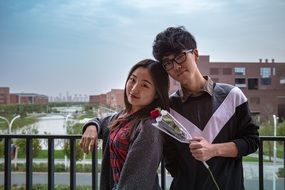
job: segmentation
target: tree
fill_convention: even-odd
[[[21,155],[25,155],[26,153],[26,139],[17,139],[15,143],[15,144],[18,149],[16,150],[18,150],[18,154]],[[37,139],[33,139],[32,141],[33,149],[32,147],[33,153],[33,157],[37,157],[38,155],[41,150],[40,140],[36,138]],[[34,128],[29,128],[27,129],[22,131],[22,134],[37,134],[38,132],[38,130]]]
[[[83,158],[84,153],[83,152],[81,148],[80,149],[80,145],[79,141],[76,141],[75,148],[75,154],[76,160],[82,160]],[[70,141],[66,141],[64,144],[64,151],[68,158],[70,159]]]
[[[19,156],[20,155],[26,155],[26,139],[17,139],[15,143],[18,151]],[[33,143],[32,141],[33,146],[32,151],[33,149],[33,157],[37,157],[39,153],[41,150],[40,140],[38,139],[33,139]]]
[[[277,127],[278,126],[277,128],[278,136],[285,136],[285,121],[281,122],[283,123],[278,123]]]
[[[274,135],[274,131],[273,124],[269,121],[265,122],[264,122],[260,125],[259,134],[263,136],[272,136]],[[271,161],[273,154],[273,142],[271,141],[265,141],[265,145],[264,152],[265,154],[268,150],[269,161]]]

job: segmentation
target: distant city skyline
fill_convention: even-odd
[[[285,15],[285,0],[274,0],[270,1],[260,0],[247,1],[243,0],[228,1],[224,0],[213,1],[207,0],[196,1],[188,0],[177,1],[173,0],[160,0],[156,1],[148,0],[124,0],[120,1],[104,0],[77,0],[59,1],[53,0],[45,1],[27,0],[23,1],[15,0],[13,1],[0,1],[0,87],[9,87],[11,93],[36,93],[54,97],[67,92],[71,94],[92,95],[106,93],[113,89],[123,89],[126,77],[131,66],[140,60],[146,58],[152,58],[152,43],[157,33],[169,26],[184,26],[196,37],[199,53],[203,55],[210,55],[210,61],[241,62],[257,62],[261,59],[275,59],[275,62],[285,62],[285,25],[284,21]]]
[[[88,102],[89,100],[89,95],[85,94],[69,94],[67,91],[66,94],[59,93],[57,96],[49,96],[49,101],[52,102]]]

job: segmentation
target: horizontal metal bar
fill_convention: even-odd
[[[1,138],[30,138],[47,139],[51,138],[56,139],[79,139],[83,136],[81,135],[52,135],[47,135],[43,134],[37,135],[19,134],[4,134],[6,135],[1,134],[0,137]]]

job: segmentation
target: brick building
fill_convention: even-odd
[[[227,83],[239,87],[244,93],[248,99],[252,114],[264,119],[272,119],[272,114],[276,115],[281,119],[285,119],[285,63],[277,62],[273,59],[269,60],[267,59],[254,62],[210,62],[210,56],[205,55],[199,57],[198,67],[203,75],[209,75],[216,82]],[[121,89],[113,89],[106,94],[106,104],[115,108],[124,107],[123,94],[125,92]],[[179,83],[170,78],[170,95],[179,88]]]
[[[0,87],[0,104],[9,104],[10,102],[10,91],[9,87]]]
[[[106,94],[102,94],[98,95],[90,95],[89,98],[89,102],[92,104],[101,104],[106,105],[107,103],[106,98]]]
[[[13,104],[48,104],[48,96],[39,94],[31,93],[15,93],[10,95],[11,100],[10,103]]]
[[[122,89],[111,89],[111,91],[106,93],[107,94],[93,95],[89,96],[89,102],[93,104],[98,104],[107,105],[113,108],[118,109],[124,108],[124,90]]]
[[[10,93],[10,91],[9,87],[0,87],[0,104],[47,104],[48,102],[48,97],[44,95],[32,93]]]
[[[198,66],[200,70],[203,75],[210,75],[214,82],[221,82],[231,84],[240,88],[244,93],[248,99],[251,111],[255,115],[259,116],[263,119],[272,119],[273,114],[277,115],[281,119],[285,119],[285,63],[276,62],[274,59],[269,60],[267,59],[263,60],[261,59],[257,62],[210,62],[210,56],[200,56],[199,59]],[[179,84],[171,79],[171,92],[172,92],[179,88]]]
[[[107,104],[108,105],[114,108],[118,109],[126,107],[124,105],[124,90],[122,89],[111,89],[111,91],[106,94],[106,98]]]

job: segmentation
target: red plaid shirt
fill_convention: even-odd
[[[110,141],[109,145],[110,153],[110,161],[112,169],[113,175],[113,179],[116,185],[119,181],[121,172],[128,153],[129,143],[130,130],[131,130],[133,126],[133,122],[129,120],[131,119],[126,118],[126,119],[122,121],[116,129],[110,133]]]

